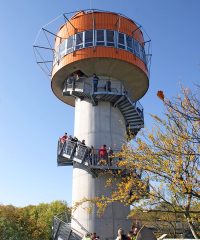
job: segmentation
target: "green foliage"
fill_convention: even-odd
[[[11,205],[5,206],[0,204],[0,239],[3,240],[51,240],[51,229],[53,216],[65,212],[67,213],[70,219],[70,209],[65,202],[59,201],[55,201],[49,204],[43,203],[36,206],[29,206],[22,208],[18,208]]]

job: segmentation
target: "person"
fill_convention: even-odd
[[[63,144],[67,141],[68,137],[67,133],[66,133],[60,138],[60,142]]]
[[[107,79],[106,84],[104,88],[106,91],[111,92],[111,82],[112,81],[108,80]]]
[[[66,92],[67,92],[68,88],[67,90],[68,86],[68,76],[64,81],[63,93]]]
[[[74,142],[75,143],[74,147],[75,145],[75,152],[77,152],[78,140],[78,138],[77,137],[73,137],[71,140],[71,142]]]
[[[98,240],[99,239],[99,235],[98,237],[95,232],[91,234],[91,240]]]
[[[111,147],[109,147],[107,152],[108,156],[108,165],[111,166],[112,166],[113,154],[113,149],[112,151]]]
[[[87,145],[85,143],[85,140],[82,140],[81,144],[83,145]]]
[[[101,159],[105,159],[106,161],[107,156],[107,152],[106,145],[105,144],[101,146],[99,150],[99,158]]]
[[[88,148],[88,152],[91,166],[92,165],[96,165],[97,157],[97,155],[95,151],[94,146],[90,146],[92,147]]]
[[[139,227],[135,227],[134,229],[133,227],[133,235],[136,236],[139,230]]]
[[[98,157],[99,157],[98,161],[98,165],[104,165],[108,164],[108,158],[106,146],[105,144],[101,146],[98,152]]]
[[[136,238],[136,236],[134,236],[133,231],[129,231],[127,235],[127,239],[130,240],[135,240]]]
[[[127,240],[127,237],[124,233],[123,229],[121,228],[118,229],[118,234],[116,240]]]
[[[93,77],[93,88],[94,92],[98,92],[97,91],[98,84],[99,78],[94,72]]]
[[[137,222],[135,226],[134,224],[132,227],[133,236],[133,240],[136,240],[138,233],[141,227],[141,223]]]
[[[74,75],[72,74],[70,74],[67,80],[68,85],[69,84],[72,84],[74,79]]]
[[[72,86],[72,90],[75,90],[76,85],[75,82],[76,78],[74,77],[77,77],[73,74],[70,75],[70,79]]]
[[[70,140],[77,143],[78,142],[78,138],[76,137],[75,137]]]

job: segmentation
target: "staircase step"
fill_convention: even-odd
[[[123,109],[132,105],[128,102],[125,103],[121,104],[119,104],[119,108]]]
[[[140,120],[129,120],[128,123],[131,124],[137,124],[135,123],[139,124],[143,124],[144,122]]]
[[[122,105],[127,103],[128,102],[127,98],[125,98],[121,101],[120,101],[119,105]]]
[[[134,118],[139,118],[139,119],[141,118],[137,115],[139,114],[134,113],[136,112],[128,113],[124,112],[123,114],[125,118],[133,117]]]
[[[131,104],[130,104],[126,107],[121,108],[120,107],[121,111],[134,110],[135,110]]]
[[[145,126],[142,124],[140,125],[130,125],[129,128],[132,129],[138,129],[139,130]],[[136,126],[140,126],[141,127],[136,127]]]
[[[137,114],[138,116],[138,114],[134,107],[130,107],[132,108],[130,110],[126,110],[123,112],[128,113],[133,112]]]
[[[124,118],[128,121],[138,121],[143,122],[143,119],[138,116],[131,116]]]

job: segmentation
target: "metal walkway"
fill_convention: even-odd
[[[90,173],[95,177],[103,170],[106,171],[118,172],[120,170],[124,174],[125,174],[130,171],[123,168],[119,167],[118,163],[122,160],[120,157],[116,156],[116,153],[120,151],[118,150],[113,150],[113,155],[108,156],[108,155],[103,158],[99,156],[98,152],[99,151],[95,149],[95,154],[90,152],[90,148],[80,143],[68,140],[63,143],[59,140],[58,142],[57,157],[57,162],[58,166],[71,166],[78,167],[84,169]]]

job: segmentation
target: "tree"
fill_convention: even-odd
[[[156,124],[151,131],[146,130],[142,132],[141,136],[136,138],[134,143],[130,144],[128,143],[123,146],[122,151],[117,155],[123,160],[119,162],[119,166],[124,170],[117,173],[111,173],[112,177],[108,181],[107,185],[111,186],[115,184],[116,188],[112,192],[111,196],[95,199],[101,211],[110,203],[114,201],[119,201],[125,204],[131,204],[135,209],[146,210],[154,210],[158,205],[163,204],[168,207],[168,211],[175,214],[183,214],[194,237],[198,238],[199,233],[195,224],[195,212],[193,208],[199,202],[200,196],[200,132],[200,105],[199,94],[182,87],[181,95],[171,100],[166,100],[162,91],[158,91],[158,96],[163,102],[165,110],[164,120],[155,115],[151,115]],[[199,93],[200,88],[198,85],[197,89]]]
[[[10,240],[19,240],[17,239],[24,240],[47,240],[51,239],[51,234],[52,220],[53,216],[66,212],[70,218],[70,209],[65,202],[59,201],[55,201],[49,204],[42,203],[36,206],[29,206],[22,208],[18,208],[10,205],[8,206],[0,205],[0,239],[5,240],[9,239]]]

